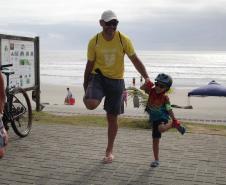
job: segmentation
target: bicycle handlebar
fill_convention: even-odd
[[[1,65],[0,68],[0,70],[4,70],[2,69],[13,66],[13,64],[4,64],[6,65]]]

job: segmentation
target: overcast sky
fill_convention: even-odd
[[[0,33],[7,34],[13,34],[25,36],[40,36],[41,49],[46,50],[63,50],[86,49],[89,39],[102,29],[99,25],[99,20],[102,12],[107,9],[112,9],[117,15],[120,22],[118,28],[120,31],[126,34],[131,38],[136,49],[143,50],[213,50],[222,51],[226,50],[226,0],[0,0]]]

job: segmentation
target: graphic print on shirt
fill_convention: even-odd
[[[116,58],[116,49],[104,49],[103,52],[104,60],[104,64],[105,62],[106,66],[110,67],[110,66],[114,65]]]

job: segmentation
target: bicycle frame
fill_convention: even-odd
[[[8,123],[12,121],[12,119],[13,119],[11,114],[9,114],[8,108],[9,110],[9,105],[6,101],[5,105],[5,109],[4,107],[5,112],[4,110],[2,121],[3,119],[3,124],[6,130],[8,130],[9,126],[8,128]]]
[[[13,96],[12,92],[9,88],[9,76],[12,74],[14,74],[14,72],[2,72],[5,74],[6,78],[6,86],[5,91],[7,100],[5,103],[4,110],[5,110],[3,114],[3,123],[7,131],[8,129],[8,123],[12,121],[13,119],[10,109],[11,105],[10,106],[10,101],[8,101]],[[12,65],[13,64],[9,64],[7,65],[1,66],[1,70],[5,68],[6,67],[11,67]]]
[[[10,112],[9,113],[13,119],[16,119],[25,113],[26,113],[27,109],[26,108],[20,100],[16,97],[14,95],[14,98],[16,98],[16,103],[21,104],[19,105],[21,106],[16,108],[12,103],[12,105],[8,105],[13,109],[8,111]],[[12,97],[9,98],[13,98],[13,94]],[[10,102],[12,102],[11,100]]]
[[[29,97],[26,92],[21,88],[20,87],[14,88],[10,88],[9,85],[9,76],[15,72],[3,71],[3,73],[6,77],[6,85],[5,92],[7,100],[4,107],[3,122],[5,129],[8,130],[9,128],[8,124],[10,122],[13,129],[16,134],[21,137],[24,137],[28,135],[31,129],[32,121],[32,110],[30,102]],[[3,68],[13,66],[10,64],[6,65],[1,66],[1,70]]]

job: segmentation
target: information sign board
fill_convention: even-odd
[[[16,73],[10,76],[10,87],[15,88],[15,87],[30,88],[35,86],[35,70],[34,41],[27,41],[8,39],[1,39],[1,64],[12,64],[14,65],[8,69]]]

